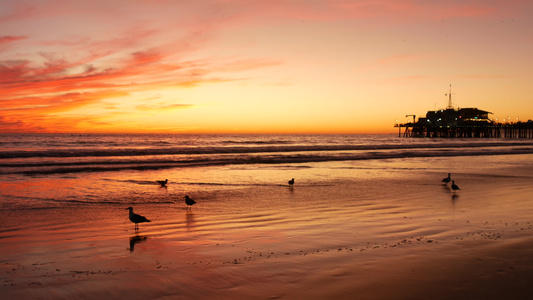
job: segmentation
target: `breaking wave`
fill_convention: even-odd
[[[86,137],[63,135],[39,135],[20,137],[5,135],[0,143],[4,150],[0,150],[0,174],[40,174],[113,171],[128,169],[138,170],[240,164],[275,164],[354,160],[387,159],[418,157],[434,157],[525,154],[533,153],[533,140],[474,139],[405,139],[393,137],[389,135],[347,136],[326,135],[308,136],[268,136],[244,135],[228,137],[224,136],[192,136],[186,137],[175,135],[164,136],[152,135],[101,135]]]

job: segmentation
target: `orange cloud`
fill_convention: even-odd
[[[146,111],[163,111],[179,109],[185,109],[194,107],[194,105],[188,104],[170,104],[170,105],[163,103],[160,103],[156,104],[150,104],[152,105],[146,104],[136,106],[136,109]]]
[[[5,44],[11,43],[14,42],[21,40],[27,39],[29,37],[27,36],[0,36],[0,45]]]
[[[67,112],[114,98],[131,96],[134,92],[171,88],[197,86],[201,84],[234,80],[230,78],[226,79],[213,76],[214,72],[240,71],[268,66],[277,63],[267,60],[253,59],[224,62],[198,60],[184,60],[175,57],[181,52],[188,51],[181,48],[176,52],[166,44],[127,53],[130,45],[136,43],[128,38],[122,38],[114,41],[103,42],[80,39],[90,51],[70,56],[53,52],[39,52],[27,59],[12,59],[0,61],[0,84],[3,88],[0,103],[3,107],[0,111],[2,131],[44,131],[61,128],[72,130],[88,120],[48,115]],[[155,106],[139,105],[138,110],[165,110],[191,108],[191,104],[160,104]],[[81,46],[57,41],[46,46]],[[193,41],[179,41],[171,44],[177,45]],[[44,124],[55,123],[50,126],[39,126],[40,122]],[[61,126],[66,122],[74,122],[69,125]],[[151,34],[140,33],[145,37]],[[118,56],[111,60],[109,56]],[[57,122],[51,122],[55,117]]]

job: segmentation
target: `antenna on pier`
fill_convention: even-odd
[[[449,93],[448,93],[444,95],[448,96],[448,104],[447,109],[453,109],[452,100],[451,84],[450,83],[450,88]]]

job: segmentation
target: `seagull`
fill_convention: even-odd
[[[292,178],[292,179],[288,181],[288,183],[290,186],[294,185],[294,178]]]
[[[448,177],[441,180],[443,181],[440,182],[443,182],[447,185],[451,180],[451,173],[448,173]]]
[[[192,207],[192,205],[197,204],[195,203],[197,202],[188,196],[183,197],[185,198],[185,203],[187,204],[187,208]]]
[[[168,179],[163,180],[165,181],[161,180],[158,180],[157,183],[158,183],[163,187],[164,185],[165,187],[168,181]]]
[[[460,190],[460,188],[455,184],[455,180],[452,180],[452,184],[451,187],[453,191]]]
[[[135,230],[138,230],[138,223],[148,222],[152,222],[145,217],[134,213],[132,207],[129,207],[125,209],[128,210],[129,210],[129,218],[131,222],[135,223]]]

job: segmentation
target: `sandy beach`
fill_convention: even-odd
[[[529,253],[533,243],[533,203],[531,155],[509,155],[441,158],[421,158],[273,165],[253,165],[146,171],[142,172],[128,171],[89,174],[85,176],[34,177],[26,181],[7,181],[2,183],[2,190],[19,191],[30,197],[39,197],[40,193],[57,193],[57,199],[105,197],[110,203],[91,204],[74,202],[42,209],[5,209],[1,211],[0,252],[0,293],[4,299],[368,299],[528,299],[533,289],[529,284],[533,278],[533,256]],[[141,224],[137,234],[128,218],[126,206],[116,199],[127,197],[135,212],[148,218],[153,222]],[[135,185],[143,178],[165,178],[171,181],[165,189],[153,184]],[[461,189],[455,192],[440,182],[449,171]],[[189,210],[183,201],[184,194],[199,202]],[[286,179],[297,178],[294,187],[288,187]]]

